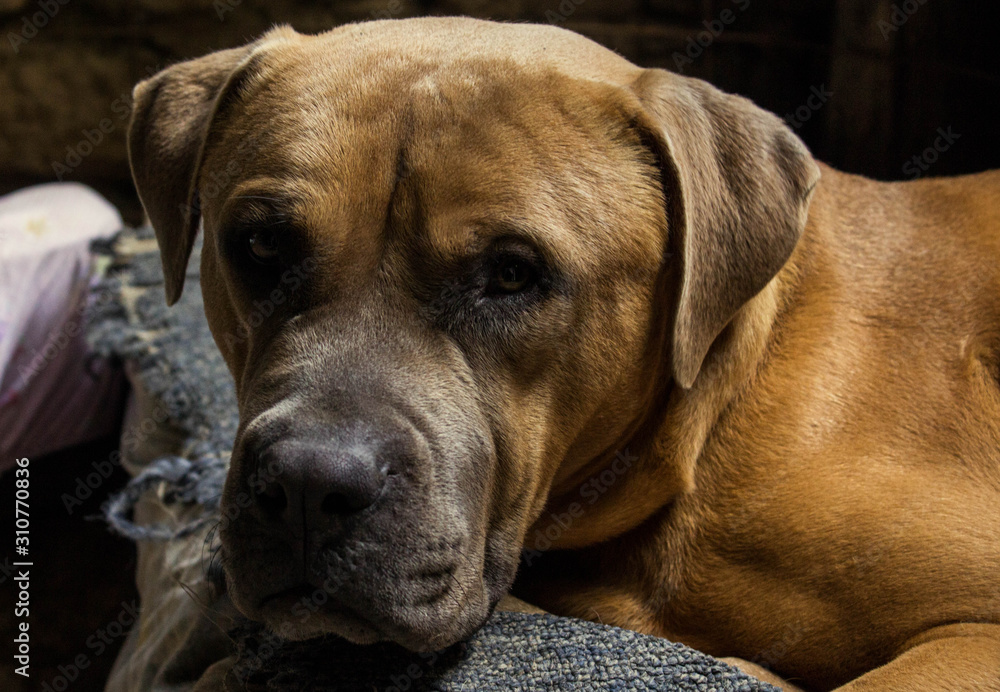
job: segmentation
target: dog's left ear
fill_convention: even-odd
[[[226,84],[249,53],[248,46],[218,52],[169,67],[137,85],[133,91],[133,110],[127,138],[130,165],[138,194],[153,227],[160,247],[168,306],[174,304],[181,295],[187,266],[200,220],[197,186],[198,174],[208,128]]]
[[[273,29],[256,41],[245,46],[216,52],[170,66],[138,84],[133,91],[132,117],[127,135],[129,162],[140,199],[154,229],[160,249],[168,304],[173,305],[181,295],[187,266],[200,221],[200,203],[197,192],[199,172],[206,142],[213,120],[226,103],[254,73],[265,50],[272,44],[290,39],[296,33],[289,27],[282,26]]]
[[[660,159],[672,246],[679,251],[680,286],[672,335],[672,368],[675,381],[684,388],[692,386],[710,346],[741,306],[762,290],[788,260],[804,229],[811,193],[821,173],[802,141],[778,118],[740,97],[726,94],[704,82],[656,69],[645,70],[632,87],[641,104],[635,123]]]

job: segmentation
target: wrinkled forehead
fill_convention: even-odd
[[[648,169],[639,142],[616,111],[613,87],[571,78],[558,71],[493,55],[443,61],[377,50],[336,55],[336,51],[284,50],[263,60],[232,101],[207,151],[201,181],[206,220],[267,215],[269,205],[278,204],[315,245],[373,257],[384,247],[386,233],[421,244],[446,257],[471,252],[497,235],[522,234],[569,260],[598,239],[565,233],[572,228],[606,229],[609,242],[623,215],[622,200],[601,192],[622,181],[632,188]],[[656,233],[636,240],[646,253],[663,238]],[[642,199],[632,199],[630,214],[642,213]],[[663,215],[655,202],[646,211],[652,216]]]

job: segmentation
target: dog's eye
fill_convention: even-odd
[[[495,269],[491,278],[490,286],[491,292],[509,294],[522,292],[531,287],[534,281],[535,274],[533,266],[525,260],[515,257],[508,257],[500,260]]]
[[[256,261],[262,264],[274,264],[279,258],[279,244],[276,234],[272,231],[264,229],[260,229],[252,231],[248,238],[248,251],[251,257]]]

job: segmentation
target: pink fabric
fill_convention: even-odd
[[[113,206],[91,189],[77,183],[54,183],[27,188],[0,198],[0,471],[10,468],[16,458],[38,456],[112,432],[120,416],[122,378],[108,363],[91,357],[85,339],[84,309],[93,272],[93,259],[88,248],[92,239],[109,237],[122,227],[121,217]]]

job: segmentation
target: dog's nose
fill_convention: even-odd
[[[368,444],[294,437],[273,443],[261,455],[260,479],[262,490],[256,496],[258,506],[269,519],[286,523],[291,530],[295,528],[321,530],[331,523],[371,506],[381,495],[387,475],[380,467],[377,450]]]

